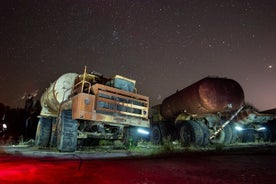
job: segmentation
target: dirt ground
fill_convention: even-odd
[[[58,153],[45,150],[40,150],[29,147],[20,147],[14,148],[2,147],[0,158],[0,183],[107,183],[135,183],[139,184],[180,183],[252,183],[275,183],[276,179],[276,156],[275,147],[266,146],[260,147],[250,147],[241,149],[202,151],[193,151],[145,156],[138,154],[126,152],[95,152],[91,154],[82,152],[72,153]],[[33,154],[36,150],[38,154]]]

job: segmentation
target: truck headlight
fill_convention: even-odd
[[[243,127],[239,126],[235,126],[235,129],[238,131],[243,131],[245,129]]]
[[[151,133],[147,130],[142,128],[138,128],[137,131],[139,133],[145,135],[149,135]]]

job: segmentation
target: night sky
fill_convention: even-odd
[[[98,71],[108,78],[118,74],[137,80],[138,93],[150,96],[151,105],[160,104],[165,97],[209,75],[235,79],[241,84],[244,90],[246,100],[260,110],[266,110],[276,107],[276,1],[272,0],[190,0],[169,0],[165,1],[141,0],[118,1],[98,0],[45,1],[19,0],[10,0],[5,2],[1,0],[0,7],[0,102],[13,107],[20,107],[24,103],[21,98],[25,93],[30,93],[38,89],[40,93],[36,98],[55,80],[63,73],[72,72],[82,73],[85,65],[89,71]]]

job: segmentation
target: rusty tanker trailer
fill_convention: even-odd
[[[256,117],[265,121],[272,117],[263,116],[259,114],[250,122],[243,122],[241,118],[237,120],[238,114],[247,109],[244,104],[244,93],[242,88],[239,83],[231,79],[215,77],[207,77],[181,90],[163,100],[162,104],[152,107],[151,127],[152,131],[151,137],[151,141],[156,144],[161,143],[165,138],[178,139],[183,146],[190,145],[196,145],[203,146],[212,143],[217,143],[228,144],[234,142],[237,136],[236,135],[234,125],[241,124],[246,124],[256,122]]]

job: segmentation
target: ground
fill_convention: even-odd
[[[70,153],[61,153],[54,150],[41,149],[31,146],[2,146],[0,160],[0,183],[93,183],[135,183],[139,184],[170,183],[255,183],[273,183],[276,178],[276,171],[275,167],[276,159],[276,150],[275,145],[250,145],[248,146],[217,147],[210,149],[190,149],[185,151],[154,154],[150,155],[140,151],[119,150],[109,151],[105,147],[100,151],[96,151],[92,152],[87,150]]]

